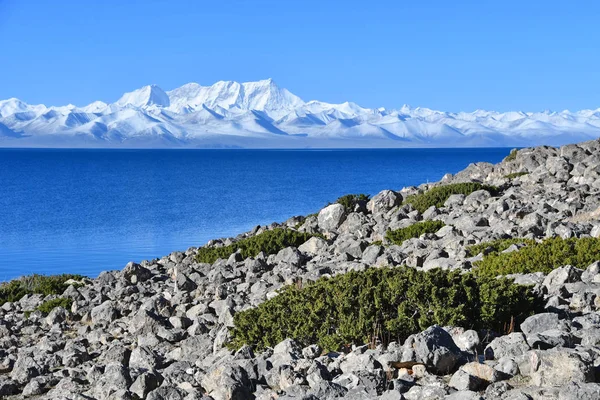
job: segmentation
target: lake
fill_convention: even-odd
[[[509,148],[479,148],[473,149],[259,150],[154,150],[0,149],[0,281],[27,274],[79,273],[95,277],[101,270],[120,269],[128,262],[160,257],[174,251],[205,244],[209,239],[236,235],[257,225],[283,221],[292,216],[315,212],[344,194],[355,193],[375,194],[384,189],[394,189],[439,180],[447,172],[455,173],[476,161],[500,162],[509,152]]]

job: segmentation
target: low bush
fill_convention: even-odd
[[[508,156],[505,157],[503,161],[506,162],[514,161],[516,159],[518,151],[517,149],[512,149]]]
[[[419,332],[433,324],[462,326],[466,328],[479,329],[489,328],[503,331],[512,322],[518,323],[538,309],[540,303],[533,293],[530,287],[517,285],[506,279],[479,277],[471,273],[462,274],[458,271],[444,271],[440,269],[425,272],[405,267],[390,268],[374,268],[359,272],[354,271],[331,278],[322,278],[301,288],[294,285],[286,287],[275,297],[254,308],[235,314],[230,347],[237,348],[244,344],[254,345],[259,349],[275,345],[286,338],[292,338],[304,345],[318,343],[327,350],[336,350],[354,344],[369,343],[375,336],[385,343],[394,340],[401,342],[409,335]]]
[[[342,204],[345,208],[347,212],[353,212],[356,206],[360,202],[368,202],[370,197],[369,195],[363,194],[349,194],[341,197],[337,199],[336,203]]]
[[[86,278],[80,275],[66,274],[49,276],[33,274],[33,275],[26,276],[7,282],[0,284],[0,305],[9,302],[14,302],[19,300],[24,296],[29,294],[58,295],[63,293],[68,286],[65,282],[69,280],[81,280]]]
[[[516,273],[531,273],[538,272],[549,273],[554,269],[566,265],[571,265],[578,268],[585,268],[595,261],[600,260],[600,238],[579,238],[563,239],[558,237],[547,239],[539,243],[522,239],[512,239],[508,241],[501,241],[492,243],[497,249],[484,257],[484,259],[475,263],[477,274],[492,277]],[[517,251],[506,253],[499,253],[514,243],[525,243],[526,246]],[[478,249],[470,249],[472,253],[488,244],[482,243]]]
[[[428,221],[418,222],[414,224],[407,227],[394,230],[390,230],[386,232],[386,239],[387,239],[394,244],[400,245],[407,239],[420,237],[423,233],[434,233],[446,225],[441,221],[434,220],[436,221]]]
[[[511,180],[521,176],[527,175],[530,173],[528,172],[514,172],[516,173],[511,173],[504,176],[505,179],[509,179]]]
[[[61,307],[67,310],[70,310],[73,302],[70,298],[64,298],[60,297],[55,299],[47,301],[43,303],[39,306],[36,309],[46,314],[50,313],[53,309],[57,307]]]
[[[466,183],[460,183],[437,186],[430,189],[423,193],[413,195],[409,196],[405,199],[404,204],[410,204],[417,210],[422,213],[432,206],[442,207],[447,199],[454,194],[462,194],[467,195],[479,190],[487,190],[494,195],[498,193],[498,188],[474,182],[470,182]]]
[[[266,255],[276,253],[282,249],[291,246],[297,247],[316,234],[295,231],[290,229],[276,228],[251,237],[240,240],[230,245],[221,247],[203,247],[199,249],[196,258],[198,262],[207,263],[214,263],[218,258],[226,259],[232,254],[240,250],[243,258],[254,257],[263,251]]]
[[[527,245],[534,244],[537,242],[531,239],[517,238],[512,238],[508,239],[500,239],[488,242],[484,242],[466,247],[467,255],[470,256],[475,256],[482,252],[486,255],[490,255],[497,254],[509,248],[512,244],[521,245]]]

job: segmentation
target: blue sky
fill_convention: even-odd
[[[77,0],[45,1],[0,0],[0,98],[17,97],[31,103],[84,105],[94,100],[115,101],[122,93],[153,82],[167,90],[191,81],[207,85],[220,80],[250,81],[271,77],[279,84],[306,100],[317,99],[330,102],[353,101],[363,106],[397,108],[404,104],[453,111],[482,109],[531,111],[594,108],[600,107],[600,1],[399,1],[253,0],[193,1],[113,0],[95,1]]]

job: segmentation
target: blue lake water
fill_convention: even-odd
[[[447,172],[456,172],[477,161],[499,162],[511,149],[477,149],[279,150],[67,150],[45,149],[0,149],[0,281],[31,273],[78,273],[94,276],[105,269],[120,269],[129,261],[141,261],[206,243],[209,239],[236,235],[257,225],[286,220],[289,216],[310,214],[343,194],[360,193],[374,194],[384,189],[396,189],[429,181],[437,181]]]

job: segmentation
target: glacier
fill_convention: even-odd
[[[600,110],[525,112],[520,111],[502,112],[479,110],[472,112],[446,112],[405,105],[393,110],[364,108],[352,102],[333,104],[314,100],[306,102],[286,89],[280,87],[271,79],[252,82],[221,81],[209,86],[190,83],[166,92],[157,85],[149,85],[125,94],[114,103],[94,102],[84,107],[31,105],[15,98],[0,101],[0,147],[133,148],[357,148],[424,147],[519,147],[545,145],[554,146],[600,138]]]

